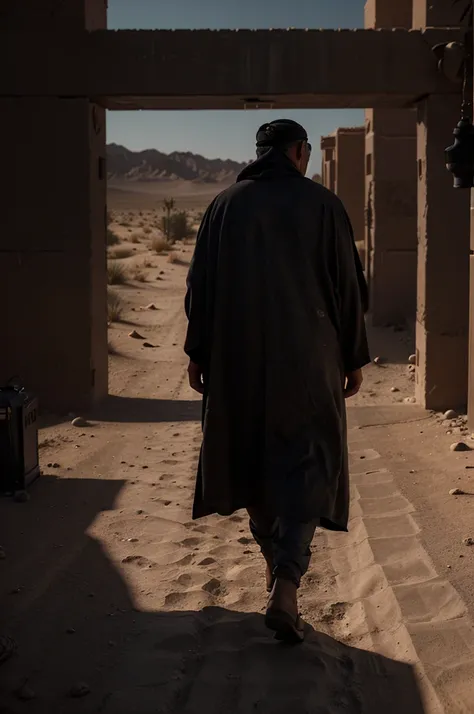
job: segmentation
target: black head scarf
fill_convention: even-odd
[[[293,120],[285,119],[279,119],[268,123],[263,124],[258,130],[256,140],[257,149],[262,149],[274,147],[283,147],[296,142],[309,140],[306,130],[299,124]]]

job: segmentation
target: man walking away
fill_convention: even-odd
[[[189,322],[185,350],[189,358],[189,384],[203,396],[203,439],[196,485],[193,518],[214,514],[228,515],[244,507],[249,513],[251,531],[267,562],[267,588],[270,592],[265,622],[278,639],[294,642],[303,640],[303,629],[297,606],[297,590],[310,562],[310,544],[317,526],[347,532],[349,492],[345,399],[357,393],[362,383],[362,367],[370,361],[364,321],[368,293],[348,217],[338,197],[305,177],[311,150],[305,128],[290,120],[279,120],[263,125],[257,133],[257,159],[243,170],[236,183],[213,201],[203,217],[189,274],[186,310]]]

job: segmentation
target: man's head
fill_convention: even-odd
[[[306,173],[311,153],[311,144],[308,143],[308,138],[306,130],[299,124],[293,120],[285,119],[280,119],[263,124],[257,132],[257,156],[261,156],[271,148],[276,148],[286,153],[292,162],[304,176]]]

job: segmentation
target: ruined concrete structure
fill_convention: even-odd
[[[364,241],[364,165],[365,143],[365,127],[352,127],[350,128],[339,128],[330,136],[322,137],[321,141],[322,159],[322,183],[337,194],[345,205],[353,227],[356,242]]]
[[[410,109],[418,113],[416,170],[418,203],[417,321],[418,399],[428,407],[439,408],[465,403],[467,390],[469,191],[454,191],[442,154],[460,114],[460,86],[448,80],[439,69],[432,48],[438,42],[460,39],[458,10],[444,0],[406,0],[369,0],[366,14],[368,27],[408,27],[411,11],[415,30],[299,31],[106,31],[106,0],[71,0],[67,3],[29,1],[11,4],[2,13],[0,61],[10,71],[3,73],[0,86],[0,110],[4,131],[4,165],[11,167],[0,218],[0,247],[3,265],[0,300],[8,306],[2,325],[3,348],[0,352],[0,382],[17,373],[38,393],[44,406],[62,410],[90,406],[107,393],[107,350],[105,216],[106,190],[104,109],[181,109],[294,108],[358,107],[374,109],[367,141],[373,141],[371,172],[375,215],[372,276],[395,276],[372,306],[387,313],[411,302],[406,276],[413,273],[413,200],[390,188],[390,180],[413,182],[412,159],[395,160],[394,144],[414,154]],[[406,214],[403,230],[381,234],[385,210]],[[405,118],[402,132],[395,114],[403,109]],[[68,182],[63,171],[67,156]]]

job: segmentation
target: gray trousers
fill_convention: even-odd
[[[262,509],[253,508],[248,510],[250,518],[250,530],[255,540],[260,547],[263,555],[272,568],[273,575],[278,578],[289,580],[299,587],[302,576],[307,572],[310,563],[311,555],[310,546],[314,536],[317,522],[302,523],[283,518],[277,518],[269,517]]]

